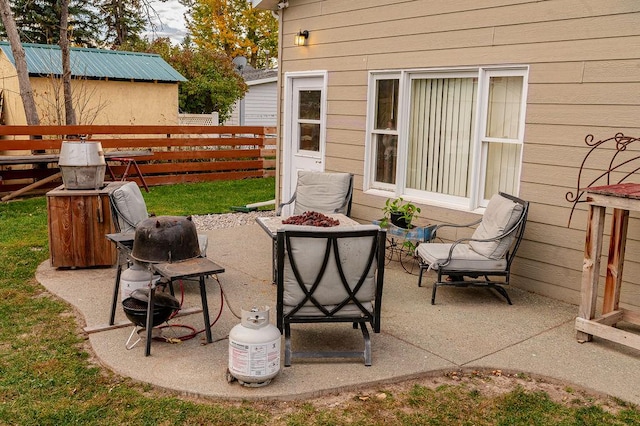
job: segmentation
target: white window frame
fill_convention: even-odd
[[[487,142],[514,143],[521,145],[517,176],[518,183],[521,175],[529,66],[525,65],[450,68],[370,71],[369,76],[365,147],[364,189],[366,194],[388,197],[402,196],[409,200],[423,204],[434,205],[466,211],[474,211],[484,208],[488,202],[483,196],[486,172],[485,171]],[[443,194],[410,189],[405,187],[408,150],[408,134],[411,80],[417,78],[455,78],[457,77],[477,77],[478,83],[476,102],[476,120],[473,135],[471,166],[472,184],[470,197],[457,197]],[[375,181],[376,134],[381,132],[375,130],[376,98],[377,81],[381,79],[399,79],[398,119],[397,124],[398,139],[396,177],[395,185]],[[485,137],[489,86],[490,77],[523,77],[523,84],[517,140],[510,140]]]
[[[377,141],[374,135],[383,134],[397,134],[400,141],[401,123],[402,117],[401,113],[402,85],[402,72],[370,72],[369,87],[367,98],[367,114],[366,123],[367,132],[365,140],[365,160],[366,170],[364,174],[364,187],[375,191],[380,189],[383,193],[394,192],[395,194],[398,180],[398,167],[400,163],[400,144],[398,141],[398,147],[396,173],[396,184],[393,184],[375,181],[376,171],[376,151]],[[379,129],[375,129],[376,119],[377,82],[380,80],[391,80],[394,79],[399,80],[399,86],[398,93],[399,97],[398,104],[398,114],[396,124],[396,131],[392,132],[388,132]]]

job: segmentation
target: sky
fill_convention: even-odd
[[[174,44],[180,43],[187,32],[184,18],[184,14],[187,9],[176,0],[169,0],[165,2],[161,2],[157,0],[151,0],[151,4],[160,17],[160,21],[155,20],[157,28],[155,37],[169,37]],[[153,36],[150,30],[145,34],[151,39]]]

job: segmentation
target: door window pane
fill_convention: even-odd
[[[321,92],[320,90],[301,90],[299,93],[299,119],[312,120],[320,120]]]
[[[298,147],[299,150],[303,150],[319,152],[320,148],[320,123],[299,123],[299,133],[300,137]]]

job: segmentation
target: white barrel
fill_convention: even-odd
[[[277,374],[280,368],[280,349],[281,335],[279,329],[269,322],[269,307],[260,308],[254,308],[249,311],[242,310],[241,323],[233,327],[229,334],[229,374],[245,386],[254,387],[263,386],[269,383]]]

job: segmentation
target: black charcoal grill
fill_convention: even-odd
[[[146,327],[147,312],[149,293],[149,289],[137,289],[132,292],[130,297],[126,298],[122,303],[125,314],[132,323],[143,328]],[[157,326],[167,321],[176,311],[180,309],[180,303],[176,298],[168,294],[158,292],[154,294],[154,307],[152,317],[152,327]]]
[[[154,263],[167,263],[183,261],[201,256],[196,228],[190,217],[174,216],[158,216],[146,219],[140,222],[136,228],[131,256],[138,264],[147,265]],[[130,321],[136,325],[145,328],[150,288],[141,288],[133,291],[122,303],[125,314]],[[176,298],[164,293],[154,292],[152,320],[153,327],[161,324],[169,319],[174,312],[180,309],[180,304]]]

